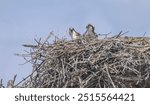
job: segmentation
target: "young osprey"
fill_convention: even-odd
[[[99,36],[94,32],[95,28],[93,25],[89,24],[86,26],[87,31],[86,29],[86,32],[84,34],[85,37],[92,38],[97,38]]]
[[[81,34],[74,30],[76,29],[72,28],[69,28],[69,33],[72,39],[75,40],[80,38],[81,36]]]

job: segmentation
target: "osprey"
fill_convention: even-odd
[[[82,35],[91,39],[92,38],[97,38],[99,36],[94,32],[95,28],[93,25],[89,24],[86,26],[87,31],[86,29],[86,32]]]
[[[76,32],[74,28],[69,28],[69,33],[72,39],[75,40],[80,38],[81,36],[81,34],[77,32]]]

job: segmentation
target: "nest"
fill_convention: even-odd
[[[33,67],[32,73],[13,87],[34,88],[146,88],[150,87],[150,40],[148,37],[124,37],[118,36],[120,37],[109,37],[102,39],[95,39],[87,40],[86,38],[82,38],[78,40],[74,40],[68,41],[63,39],[55,41],[52,44],[47,41],[48,37],[43,43],[38,40],[36,45],[24,45],[24,47],[30,48],[30,52],[22,55],[26,60],[26,61],[31,63]]]

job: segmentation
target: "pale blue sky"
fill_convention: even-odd
[[[86,24],[91,23],[96,26],[96,33],[106,33],[111,32],[116,35],[120,30],[127,31],[131,31],[127,34],[136,36],[137,35],[143,35],[145,31],[149,37],[150,33],[150,0],[0,0],[0,59],[1,57],[0,64],[0,78],[3,78],[5,82],[12,78],[14,74],[18,73],[17,81],[26,76],[32,71],[30,63],[22,66],[18,65],[24,63],[23,58],[13,55],[16,53],[23,53],[25,49],[21,45],[25,43],[31,44],[34,43],[34,38],[38,38],[40,37],[45,38],[50,31],[54,31],[55,34],[64,35],[70,26],[72,26],[82,33],[85,31]]]

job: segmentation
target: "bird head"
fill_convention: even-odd
[[[89,24],[85,27],[89,30],[90,30],[94,31],[95,27],[91,24]]]
[[[72,27],[71,28],[70,26],[69,31],[70,36],[75,29]]]
[[[72,27],[70,27],[69,30],[69,32],[72,32],[76,30]]]

